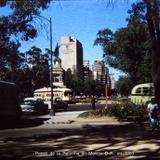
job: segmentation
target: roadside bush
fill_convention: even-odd
[[[97,110],[93,110],[85,112],[84,112],[77,117],[84,118],[99,118],[105,116],[107,116],[107,110],[103,109],[95,109]]]
[[[122,119],[126,119],[130,117],[138,117],[143,119],[144,115],[145,117],[146,111],[146,106],[144,105],[136,105],[132,103],[124,103],[120,104],[113,104],[108,107],[108,115],[118,117],[116,118]]]
[[[105,116],[113,116],[119,119],[120,120],[143,120],[146,114],[146,106],[144,105],[136,105],[132,103],[128,102],[127,103],[123,103],[117,104],[117,103],[109,105],[108,108],[109,109],[104,109],[100,110],[98,109],[87,112],[85,112],[79,115],[79,117],[86,118],[93,118],[97,117],[97,118]]]

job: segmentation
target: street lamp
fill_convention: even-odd
[[[54,116],[55,114],[55,110],[53,104],[53,78],[52,74],[53,66],[53,59],[52,44],[52,20],[50,16],[50,19],[49,19],[45,17],[40,15],[35,15],[38,16],[46,20],[50,23],[50,48],[51,56],[50,61],[51,59],[50,75],[50,80],[51,94],[51,109],[50,114]]]

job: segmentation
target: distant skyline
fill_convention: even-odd
[[[65,35],[72,36],[79,40],[82,43],[83,47],[84,60],[89,60],[91,65],[96,60],[101,60],[103,53],[102,48],[97,46],[93,47],[93,44],[96,38],[96,35],[98,31],[105,28],[109,28],[113,31],[115,31],[119,28],[127,26],[126,18],[129,16],[127,12],[131,8],[131,4],[137,0],[128,1],[126,0],[120,0],[114,1],[114,4],[108,5],[106,0],[95,0],[85,1],[81,0],[71,1],[66,1],[56,0],[58,1],[53,1],[49,4],[49,8],[47,10],[43,11],[41,15],[49,19],[51,16],[52,20],[53,40],[53,50],[58,42],[60,45],[60,37]],[[38,37],[34,39],[29,42],[24,42],[20,49],[21,51],[25,51],[29,49],[34,45],[44,51],[45,49],[50,47],[49,40],[49,23],[41,18],[42,24],[42,28],[38,27]],[[113,73],[116,80],[121,73],[114,69],[110,69],[110,73]],[[9,11],[6,7],[5,10],[0,8],[1,14],[7,14]]]

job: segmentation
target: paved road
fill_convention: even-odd
[[[0,158],[7,159],[21,159],[25,160],[32,159],[44,160],[69,159],[95,159],[93,160],[100,159],[156,159],[160,158],[160,141],[159,132],[157,131],[153,134],[150,133],[147,123],[136,124],[136,123],[97,123],[82,123],[60,124],[43,124],[42,122],[47,120],[50,116],[46,115],[35,118],[33,117],[24,123],[23,125],[15,126],[15,129],[4,129],[0,131]],[[85,107],[82,105],[78,106],[70,106],[72,107],[76,107],[77,111],[58,112],[55,117],[75,118],[81,111],[80,107]],[[88,106],[90,105],[86,105],[86,110]],[[70,108],[72,110],[76,109]]]
[[[61,127],[59,128],[69,127],[73,127],[70,125],[64,125],[66,126],[60,125],[56,125],[57,123],[62,122],[74,121],[75,118],[81,113],[91,109],[91,105],[89,104],[71,104],[73,105],[69,105],[69,107],[67,111],[64,111],[62,110],[58,112],[57,111],[55,116],[50,116],[49,114],[40,116],[34,115],[29,114],[23,115],[21,121],[20,121],[16,123],[7,121],[4,123],[2,122],[0,126],[0,138],[7,137],[16,137],[21,136],[25,137],[26,136],[30,136],[34,135],[38,133],[49,133],[54,131],[52,130]],[[43,123],[47,122],[49,121],[56,122],[56,124],[54,125],[49,125]],[[99,105],[98,103],[97,108],[100,108],[104,105]],[[79,125],[72,124],[76,127]]]

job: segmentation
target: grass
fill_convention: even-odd
[[[84,112],[77,117],[79,118],[98,118],[108,116],[107,114],[107,110],[95,109],[97,110],[95,110]]]

